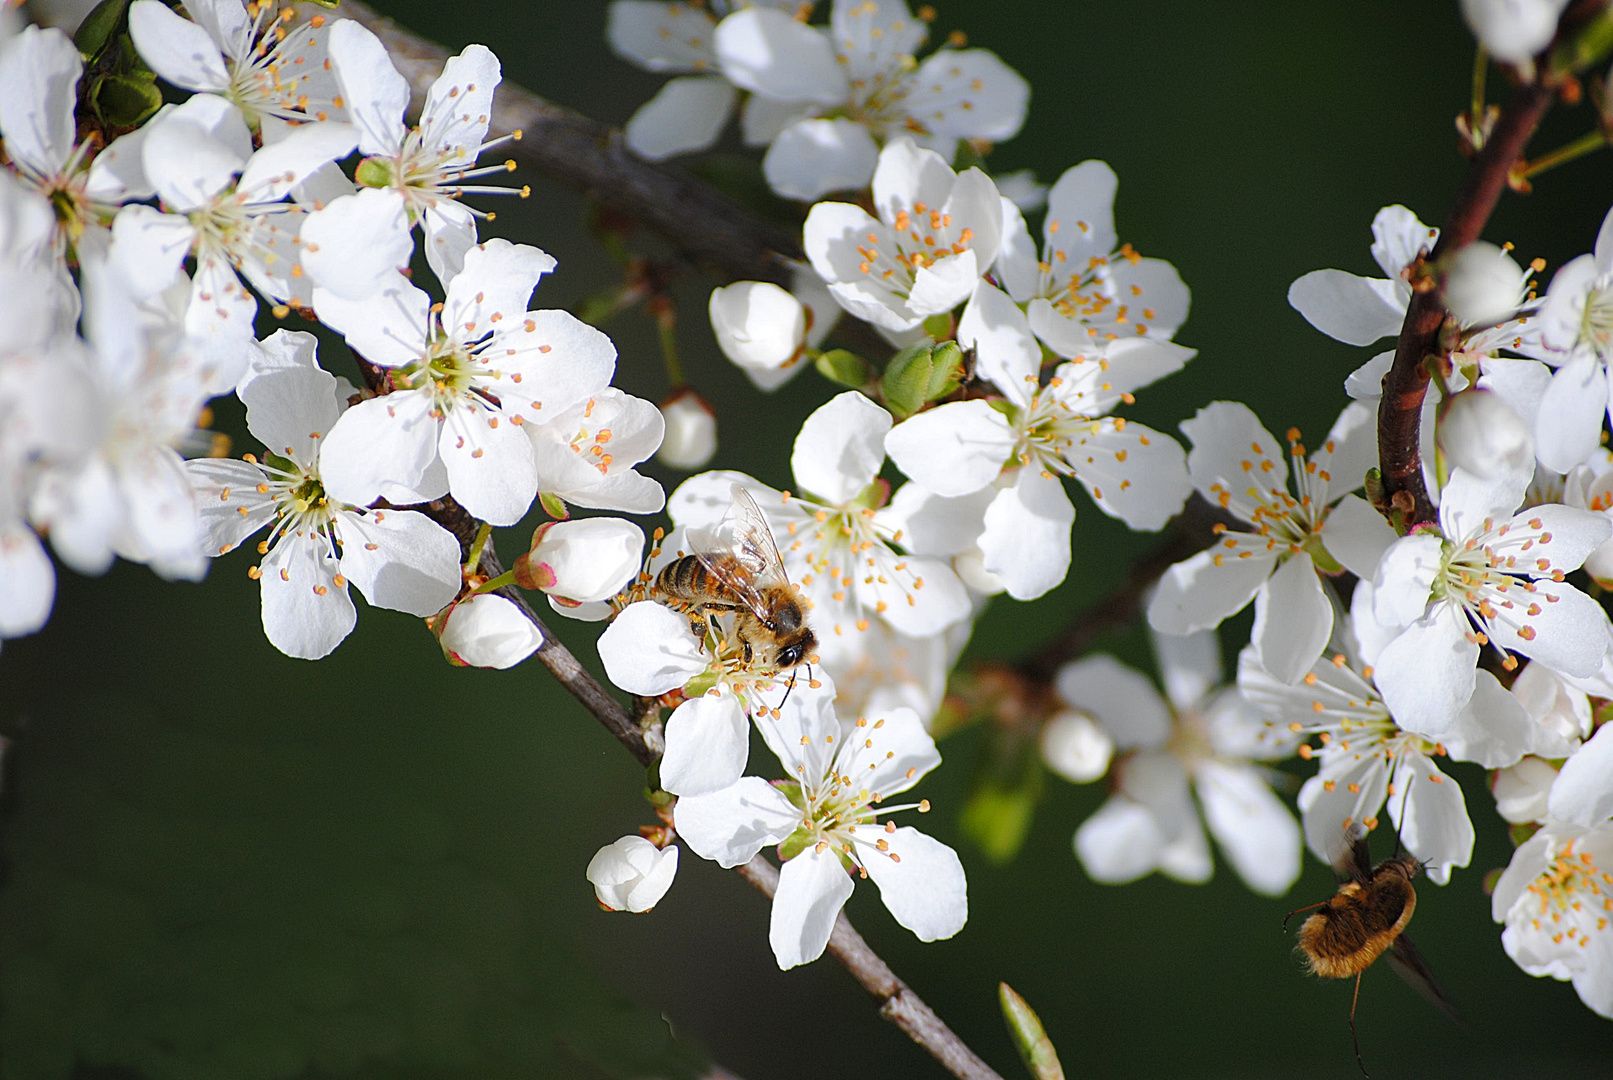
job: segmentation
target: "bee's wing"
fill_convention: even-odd
[[[689,529],[688,537],[695,554],[707,571],[764,623],[771,619],[771,607],[764,592],[769,588],[788,587],[788,580],[766,519],[746,490],[736,484],[732,489],[734,500],[730,518],[722,523],[720,531]]]
[[[1341,881],[1352,881],[1363,884],[1372,880],[1372,866],[1366,838],[1369,831],[1362,825],[1357,823],[1341,831],[1328,852],[1328,861]]]
[[[1461,1021],[1454,1006],[1432,975],[1421,955],[1405,935],[1401,934],[1396,938],[1388,955],[1391,967],[1414,989],[1455,1023],[1461,1026]]]
[[[789,583],[773,535],[771,526],[749,492],[737,483],[732,486],[733,507],[734,553],[755,577],[761,588],[788,587]]]

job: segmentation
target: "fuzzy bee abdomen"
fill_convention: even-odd
[[[1396,875],[1390,880],[1379,880],[1366,890],[1356,883],[1348,884],[1318,912],[1307,919],[1300,929],[1298,947],[1305,953],[1311,972],[1324,978],[1347,978],[1358,974],[1373,963],[1394,941],[1409,920],[1415,904],[1415,895],[1404,879]]]

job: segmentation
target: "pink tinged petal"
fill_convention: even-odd
[[[177,87],[202,92],[219,92],[229,89],[230,77],[218,44],[205,28],[180,16],[158,0],[136,0],[128,9],[128,30],[141,57],[157,75]]]
[[[1605,726],[1569,757],[1551,787],[1549,798],[1549,811],[1553,818],[1592,828],[1613,816],[1613,735],[1611,726]]]
[[[441,73],[428,90],[419,123],[424,147],[444,155],[440,164],[448,166],[473,164],[487,133],[494,92],[501,79],[501,65],[495,54],[483,45],[472,44],[446,62]]]
[[[683,686],[688,680],[706,669],[707,661],[689,628],[689,619],[655,602],[640,601],[625,608],[599,638],[597,647],[601,661],[611,682],[629,693],[644,696],[658,696]]]
[[[338,515],[334,531],[342,546],[341,571],[372,606],[401,611],[421,617],[432,616],[453,601],[461,585],[460,548],[454,535],[418,511],[388,510],[366,514],[348,513]]]
[[[1254,766],[1226,764],[1213,759],[1200,762],[1195,773],[1195,784],[1208,828],[1227,859],[1250,888],[1263,895],[1278,896],[1286,893],[1301,872],[1301,835],[1298,823]]]
[[[830,107],[845,102],[849,94],[847,79],[838,62],[827,34],[822,29],[800,23],[781,11],[753,6],[723,19],[715,29],[714,44],[723,75],[736,86],[774,100],[786,102],[810,102]]]
[[[998,477],[1014,446],[1014,434],[1006,419],[986,402],[977,400],[948,404],[923,412],[892,428],[885,440],[885,450],[901,471],[931,491],[944,496],[960,496],[982,489]]]
[[[1394,530],[1380,514],[1364,500],[1354,495],[1346,495],[1328,514],[1319,533],[1326,551],[1342,565],[1359,578],[1370,581],[1374,576],[1382,556],[1397,539]]]
[[[1193,487],[1184,453],[1174,439],[1135,422],[1123,425],[1111,417],[1094,422],[1092,433],[1081,436],[1061,454],[1102,511],[1138,530],[1155,531],[1180,512]]]
[[[1341,750],[1324,752],[1320,772],[1305,782],[1297,799],[1307,846],[1318,859],[1331,863],[1344,843],[1347,830],[1370,819],[1375,820],[1387,797],[1389,770],[1382,754],[1361,755]],[[1404,791],[1397,786],[1397,794]]]
[[[531,294],[542,277],[554,269],[557,260],[538,248],[501,239],[492,239],[465,253],[464,269],[449,282],[442,319],[445,330],[458,341],[474,341],[490,331],[513,332],[514,327],[500,327],[502,321],[519,322],[525,315]]]
[[[418,361],[425,355],[428,337],[430,298],[400,275],[393,273],[385,289],[357,301],[320,287],[314,290],[314,306],[321,320],[345,336],[350,346],[372,363],[387,367],[395,367]]]
[[[695,853],[727,869],[747,862],[765,847],[782,842],[801,825],[802,815],[779,790],[758,777],[743,777],[731,786],[708,793],[680,797],[674,807],[674,823],[679,835]]]
[[[357,145],[358,132],[352,125],[333,121],[298,125],[283,139],[256,152],[246,164],[237,186],[238,193],[253,203],[273,202],[283,198],[321,167],[346,157]]]
[[[943,50],[932,55],[908,78],[909,96],[903,103],[909,114],[933,134],[964,139],[1007,140],[1018,133],[1024,122],[1031,88],[1021,76],[990,51],[982,49],[959,50]]]
[[[728,787],[740,779],[748,758],[750,725],[744,707],[732,693],[709,693],[680,704],[668,719],[665,728],[666,750],[659,764],[662,788],[675,795],[702,795]]]
[[[1056,675],[1056,688],[1060,698],[1068,705],[1092,715],[1114,739],[1119,750],[1150,749],[1164,745],[1170,731],[1170,714],[1165,701],[1145,675],[1105,654],[1098,654],[1064,665]]]
[[[613,51],[623,58],[653,72],[709,71],[716,63],[712,41],[716,22],[708,11],[688,4],[658,0],[612,0],[607,9],[607,39]]]
[[[363,301],[398,285],[399,271],[407,265],[415,249],[403,196],[395,189],[365,188],[354,195],[341,197],[308,215],[301,231],[301,266],[318,286],[332,297],[347,301]],[[366,320],[353,320],[355,329]],[[378,358],[365,353],[369,359],[379,362]]]
[[[1040,286],[1041,278],[1038,249],[1027,228],[1022,210],[1004,195],[1001,199],[1002,219],[1002,233],[997,260],[994,267],[998,279],[1015,303],[1025,303],[1035,295]]]
[[[0,51],[0,131],[9,157],[48,177],[58,172],[72,152],[75,133],[73,114],[77,96],[76,87],[82,72],[82,60],[72,40],[59,29],[27,26]]]
[[[853,891],[853,882],[836,851],[810,848],[784,863],[781,869],[770,921],[769,940],[780,969],[786,970],[817,959],[823,952],[842,907]]]
[[[1601,668],[1609,648],[1608,619],[1599,604],[1569,584],[1540,579],[1529,593],[1514,590],[1516,608],[1499,610],[1500,618],[1489,620],[1491,638],[1499,647],[1532,657],[1567,675],[1583,678],[1595,675]]]
[[[363,401],[346,411],[325,437],[320,456],[321,475],[327,494],[334,500],[356,506],[365,506],[376,499],[388,481],[410,485],[417,483],[437,457],[438,421],[432,416],[430,394],[407,390]]]
[[[957,329],[957,339],[960,345],[977,350],[977,374],[992,382],[1020,407],[1028,406],[1038,387],[1041,351],[1023,312],[1003,291],[982,280],[977,283]]]
[[[1321,656],[1333,631],[1333,608],[1321,584],[1309,554],[1301,552],[1287,558],[1261,587],[1257,595],[1252,641],[1266,670],[1280,680],[1291,685],[1304,676]]]
[[[169,208],[187,213],[201,207],[226,188],[252,155],[251,135],[239,108],[219,96],[203,94],[194,96],[152,124],[142,147],[142,165],[158,195]]]
[[[603,601],[613,596],[630,582],[640,569],[645,539],[643,530],[633,522],[613,517],[596,517],[553,523],[531,550],[529,559],[533,565],[547,567],[553,583],[543,586],[545,592],[578,601]]]
[[[1511,694],[1487,671],[1479,670],[1476,674],[1474,694],[1451,728],[1439,737],[1452,760],[1475,762],[1487,768],[1503,768],[1515,764],[1531,749],[1537,725],[1516,697]]]
[[[1375,240],[1370,249],[1375,260],[1391,283],[1400,281],[1402,272],[1422,253],[1432,249],[1438,237],[1438,231],[1422,223],[1412,211],[1402,205],[1396,204],[1381,209],[1375,216],[1371,228]]]
[[[831,192],[860,190],[868,185],[875,171],[879,154],[878,147],[866,126],[853,120],[803,118],[786,126],[773,141],[763,160],[763,171],[770,187],[779,195],[805,201],[817,200]]]
[[[16,637],[32,633],[42,628],[49,617],[54,600],[55,576],[51,561],[35,533],[18,520],[0,526],[0,637]]]
[[[255,489],[267,479],[258,466],[239,460],[206,458],[185,461],[185,469],[195,492],[201,534],[200,542],[205,553],[215,557],[232,549],[275,518],[275,503],[270,495],[260,493]]]
[[[1471,859],[1475,836],[1460,785],[1440,771],[1430,758],[1420,753],[1407,753],[1400,760],[1394,774],[1395,795],[1387,799],[1390,815],[1406,848],[1422,862],[1430,879],[1437,884],[1447,884],[1452,866],[1467,866]]]
[[[474,216],[468,208],[458,201],[438,199],[432,202],[425,210],[423,223],[424,251],[429,265],[440,282],[450,282],[461,272],[465,256],[478,243]]]
[[[1248,407],[1238,402],[1217,401],[1200,409],[1195,416],[1179,425],[1194,445],[1186,460],[1194,484],[1206,498],[1246,520],[1252,520],[1257,503],[1248,493],[1250,488],[1287,493],[1288,468],[1287,455]]]
[[[1432,586],[1439,569],[1444,542],[1439,536],[1424,534],[1399,538],[1387,549],[1379,561],[1373,581],[1374,616],[1381,624],[1406,626],[1424,617],[1431,599]]]
[[[1166,842],[1153,815],[1144,807],[1123,796],[1114,796],[1079,826],[1074,836],[1075,852],[1088,876],[1101,884],[1120,885],[1139,879],[1157,868]]]
[[[1184,634],[1216,627],[1227,617],[1243,609],[1255,596],[1273,570],[1278,554],[1269,548],[1267,539],[1253,534],[1222,533],[1215,546],[1171,567],[1160,580],[1148,609],[1149,624],[1156,630],[1166,634]]]
[[[586,879],[595,886],[596,897],[601,905],[610,909],[641,913],[651,910],[671,887],[678,864],[678,848],[674,845],[661,850],[641,836],[630,835],[600,849],[587,866]]]
[[[152,207],[138,204],[122,208],[114,218],[109,262],[136,298],[152,296],[173,283],[178,277],[182,263],[196,239],[196,229],[183,215],[163,213]]]
[[[885,460],[884,441],[893,424],[887,411],[858,392],[848,391],[838,395],[812,413],[804,423],[794,443],[790,466],[797,484],[829,505],[836,506],[850,503],[874,480]]]
[[[927,35],[927,28],[921,20],[914,18],[903,0],[867,0],[858,4],[838,3],[832,7],[830,15],[830,33],[849,80],[866,82],[889,80],[921,45]],[[788,10],[790,4],[776,4]]]
[[[1057,477],[1026,467],[1020,469],[1012,487],[1001,490],[984,514],[984,528],[978,542],[986,571],[1000,577],[1010,595],[1019,600],[1035,599],[1063,582],[1071,560],[1070,531],[1076,512]]]
[[[920,318],[949,311],[969,297],[980,277],[981,269],[975,250],[970,249],[957,254],[945,256],[932,263],[927,263],[916,271],[906,304],[907,309]]]
[[[1607,377],[1599,360],[1585,354],[1557,369],[1541,398],[1539,413],[1535,428],[1536,453],[1542,463],[1556,472],[1566,472],[1589,458],[1599,448],[1604,414],[1608,405]]]
[[[876,848],[872,842],[857,843],[857,855],[871,878],[879,888],[883,902],[899,924],[913,932],[922,942],[950,938],[965,926],[968,914],[966,875],[955,850],[911,827],[902,827],[893,832],[878,835],[889,850]]]
[[[1325,269],[1311,272],[1297,279],[1288,290],[1288,302],[1314,327],[1330,337],[1350,345],[1365,346],[1387,336],[1398,334],[1405,317],[1405,302],[1399,299],[1382,279],[1368,279],[1339,270]]]
[[[1150,636],[1166,697],[1176,711],[1196,710],[1222,681],[1223,675],[1219,640],[1215,632],[1201,631],[1185,635],[1175,635],[1154,633]]]
[[[1472,696],[1479,649],[1460,610],[1453,603],[1443,602],[1434,605],[1425,618],[1418,619],[1381,650],[1374,668],[1374,680],[1397,724],[1435,740],[1448,731]],[[1384,585],[1374,590],[1380,602],[1385,594]]]
[[[262,618],[267,640],[286,655],[304,659],[319,659],[330,653],[350,632],[356,623],[356,611],[345,587],[335,583],[340,569],[325,536],[296,532],[277,543],[262,563]]]
[[[501,670],[516,666],[534,653],[543,643],[543,635],[537,627],[513,602],[494,594],[480,594],[468,598],[452,608],[439,632],[439,641],[444,650],[464,666]]]
[[[402,119],[410,98],[409,85],[393,66],[384,46],[373,33],[351,20],[341,19],[332,26],[329,39],[329,57],[351,120],[360,131],[359,148],[365,155],[394,155],[402,145],[406,132]]]
[[[93,158],[85,182],[85,192],[93,200],[109,204],[117,204],[130,200],[152,198],[156,192],[145,173],[142,154],[145,138],[150,129],[171,106],[166,107],[141,127],[118,138]]]
[[[720,76],[687,76],[667,81],[656,95],[638,109],[625,125],[624,132],[628,147],[643,158],[658,161],[680,154],[706,149],[716,142],[733,111],[737,93],[733,85]]]

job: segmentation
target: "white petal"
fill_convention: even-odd
[[[424,249],[428,264],[440,282],[450,282],[461,273],[465,256],[477,243],[477,233],[474,214],[463,203],[452,200],[438,199],[426,208],[423,227]]]
[[[746,371],[778,369],[795,357],[806,335],[806,310],[798,298],[779,286],[768,282],[742,281],[713,290],[708,303],[708,314],[720,348],[729,359]]]
[[[676,795],[698,795],[716,791],[734,784],[743,773],[748,757],[750,725],[744,707],[732,693],[709,693],[685,702],[677,707],[667,721],[665,729],[666,749],[659,766],[662,788]]]
[[[147,177],[170,210],[191,212],[225,189],[251,156],[251,135],[239,108],[218,96],[201,93],[167,113],[151,126],[142,147],[142,163]]]
[[[1118,179],[1112,168],[1102,161],[1088,160],[1066,170],[1049,191],[1047,216],[1044,231],[1050,263],[1079,267],[1086,267],[1091,257],[1106,257],[1114,251],[1118,240],[1113,221],[1113,204],[1118,186]]]
[[[805,118],[790,124],[779,133],[763,159],[763,172],[771,188],[780,195],[805,201],[815,201],[832,192],[860,190],[869,184],[878,162],[878,147],[865,125],[849,119],[819,119]]]
[[[533,291],[543,276],[553,270],[556,264],[554,257],[533,246],[513,243],[502,239],[492,239],[464,253],[463,270],[449,282],[442,317],[443,328],[456,340],[473,342],[505,320],[515,321],[525,314]]]
[[[1359,755],[1346,751],[1324,754],[1321,770],[1302,785],[1298,800],[1307,846],[1321,861],[1331,862],[1342,848],[1346,831],[1354,825],[1375,819],[1386,799],[1390,770],[1381,754]]]
[[[1219,638],[1213,631],[1201,631],[1184,635],[1161,634],[1155,630],[1150,636],[1156,658],[1157,668],[1167,699],[1178,712],[1198,709],[1223,679]]]
[[[377,499],[388,481],[412,485],[419,481],[436,458],[438,421],[431,415],[430,395],[417,392],[399,392],[360,402],[345,412],[327,435],[320,451],[321,479],[330,498],[355,506],[365,506]]]
[[[344,514],[338,519],[337,536],[342,545],[341,571],[373,606],[402,611],[421,617],[431,616],[452,602],[461,585],[460,548],[455,536],[422,513],[393,509],[365,514]]]
[[[1074,835],[1075,851],[1089,877],[1100,883],[1116,885],[1136,880],[1156,870],[1165,842],[1157,822],[1146,808],[1122,796],[1114,796],[1081,824]]]
[[[77,96],[77,84],[82,72],[82,60],[72,40],[58,28],[41,29],[27,26],[0,51],[0,127],[8,157],[48,177],[57,173],[73,151],[75,128],[73,115]]]
[[[1453,603],[1443,602],[1434,605],[1427,616],[1414,622],[1382,650],[1374,667],[1374,679],[1398,725],[1436,740],[1448,730],[1472,696],[1479,645],[1468,638],[1466,622]]]
[[[96,202],[116,204],[135,199],[146,199],[155,196],[155,190],[144,171],[143,148],[146,134],[161,115],[173,106],[166,106],[143,126],[119,137],[93,158],[85,182],[85,193]]]
[[[1500,769],[1496,772],[1492,787],[1498,815],[1510,823],[1543,822],[1548,815],[1549,793],[1559,771],[1539,757],[1527,756],[1512,767]]]
[[[1386,336],[1397,335],[1405,318],[1404,302],[1397,303],[1385,280],[1364,278],[1339,270],[1325,269],[1311,272],[1299,278],[1290,287],[1287,300],[1312,326],[1331,337],[1351,345],[1366,346]]]
[[[727,17],[715,28],[714,43],[723,74],[737,86],[780,102],[811,102],[829,107],[846,101],[849,89],[826,32],[799,22],[781,11],[753,6]]]
[[[979,545],[984,557],[984,569],[1002,579],[1010,596],[1029,601],[1046,593],[1064,580],[1070,565],[1070,530],[1076,513],[1058,478],[1029,467],[1020,468],[1012,486],[1000,491],[985,512]]]
[[[1308,553],[1301,552],[1286,559],[1261,587],[1256,599],[1255,621],[1252,636],[1262,664],[1273,676],[1289,684],[1297,682],[1321,656],[1333,631],[1333,609]]]
[[[230,87],[230,77],[218,45],[202,26],[182,17],[157,0],[137,0],[128,8],[128,29],[139,55],[157,75],[175,86],[196,91],[224,91]]]
[[[34,532],[18,521],[0,527],[0,637],[14,637],[32,633],[42,628],[49,616],[53,603],[55,588],[55,575],[51,560]]]
[[[1116,748],[1113,738],[1084,714],[1066,709],[1055,714],[1043,727],[1040,739],[1040,747],[1044,763],[1054,772],[1073,783],[1089,783],[1102,777],[1108,770]]]
[[[120,209],[113,223],[113,240],[110,252],[111,264],[134,297],[142,298],[156,294],[177,280],[183,260],[196,240],[196,229],[184,215],[163,213],[150,206],[136,204]]]
[[[961,862],[952,848],[908,826],[879,836],[888,846],[888,851],[875,850],[872,844],[859,844],[856,850],[869,876],[880,889],[881,898],[897,921],[924,942],[950,938],[965,926],[968,914],[966,880]]]
[[[1399,281],[1401,273],[1422,253],[1432,249],[1438,237],[1438,230],[1429,227],[1419,220],[1414,213],[1404,206],[1396,204],[1382,208],[1375,216],[1371,226],[1374,239],[1371,249],[1374,258],[1391,283]]]
[[[657,161],[680,154],[705,149],[715,143],[733,111],[737,92],[731,83],[719,76],[687,76],[669,80],[656,95],[638,109],[625,125],[624,133],[628,146],[640,156]]]
[[[837,506],[849,503],[873,482],[885,460],[884,440],[892,425],[891,415],[860,392],[848,391],[838,395],[812,413],[804,423],[795,441],[791,459],[792,472],[799,487],[829,504]]]
[[[607,39],[612,49],[620,56],[650,71],[659,72],[706,71],[716,63],[711,39],[716,24],[708,10],[688,4],[658,0],[614,0],[608,5]]]
[[[657,696],[679,687],[708,666],[689,627],[688,619],[655,602],[638,602],[625,608],[599,638],[598,651],[608,676],[614,684],[630,693],[646,696]]]
[[[863,258],[859,248],[867,244],[866,236],[871,233],[878,238],[880,246],[893,250],[896,241],[890,229],[859,207],[848,203],[822,202],[813,206],[803,226],[804,248],[813,267],[825,282],[850,282],[860,277]]]
[[[1174,439],[1143,425],[1104,417],[1077,436],[1061,454],[1102,511],[1137,530],[1157,530],[1180,511],[1193,488],[1184,452]]]
[[[1039,251],[1027,228],[1022,210],[1005,196],[1002,202],[1003,223],[998,258],[994,269],[1005,290],[1016,303],[1024,303],[1035,296],[1040,287],[1041,271],[1038,264]],[[1004,178],[998,177],[999,189]]]
[[[1553,818],[1589,827],[1597,825],[1613,816],[1613,737],[1607,724],[1569,757],[1552,785],[1549,798],[1549,810]]]
[[[731,786],[706,794],[681,796],[673,806],[674,824],[680,836],[696,854],[728,869],[746,863],[766,846],[782,842],[801,825],[802,815],[777,788],[757,777],[747,775]]]
[[[965,495],[985,487],[997,478],[1014,446],[1014,434],[1005,418],[983,400],[950,403],[922,413],[892,428],[885,440],[885,450],[901,471],[931,491],[944,496]]]
[[[443,649],[466,666],[504,670],[520,664],[543,644],[543,636],[534,623],[511,602],[504,597],[489,593],[472,596],[455,605],[440,628],[439,639]]]
[[[392,64],[384,46],[373,33],[352,20],[341,19],[332,26],[328,47],[330,60],[351,120],[360,132],[359,149],[366,155],[391,156],[399,150],[407,133],[402,120],[410,98],[409,85]]]
[[[407,266],[415,248],[404,199],[395,188],[365,188],[354,195],[341,197],[308,215],[301,232],[301,266],[317,285],[342,300],[359,301],[375,296],[397,280],[399,271]],[[316,309],[324,307],[316,300]]]
[[[1555,373],[1541,398],[1538,423],[1535,429],[1536,453],[1542,463],[1557,472],[1566,472],[1589,458],[1598,447],[1607,400],[1607,381],[1601,364],[1592,356],[1582,356],[1563,366]]]
[[[1467,866],[1471,858],[1475,833],[1467,814],[1461,786],[1440,771],[1429,758],[1421,754],[1405,754],[1396,769],[1393,782],[1397,794],[1388,800],[1391,816],[1407,849],[1423,862],[1429,877],[1437,884],[1447,884],[1452,866]]]
[[[857,4],[835,3],[830,12],[830,32],[849,79],[875,84],[891,79],[918,49],[928,33],[922,20],[914,18],[904,0],[866,0]],[[777,4],[787,10],[790,4]]]
[[[785,970],[817,959],[823,952],[842,907],[853,891],[853,881],[835,851],[809,849],[784,863],[781,869],[770,921],[769,940],[780,969]]]
[[[1500,768],[1513,765],[1530,751],[1536,725],[1518,699],[1511,694],[1487,671],[1477,670],[1473,696],[1450,729],[1439,738],[1452,760],[1475,762],[1487,768]]]
[[[996,489],[988,485],[969,495],[954,497],[939,496],[915,483],[907,483],[897,490],[888,506],[876,514],[876,525],[899,535],[898,544],[917,555],[950,557],[960,555],[974,547],[983,527],[984,513],[996,496]]]
[[[1037,389],[1042,353],[1023,312],[1003,291],[982,280],[976,286],[957,328],[957,339],[960,346],[977,350],[977,374],[998,386],[1016,405],[1027,407]]]
[[[323,537],[293,535],[276,545],[262,563],[262,620],[269,641],[288,656],[316,660],[330,653],[351,631],[356,622],[356,611],[345,587],[335,583],[340,567]]]
[[[813,117],[817,111],[816,107],[799,103],[778,102],[756,95],[749,95],[741,110],[741,130],[743,143],[750,148],[768,146],[795,122]],[[877,146],[874,153],[877,158]]]
[[[963,139],[1007,140],[1018,133],[1024,122],[1031,90],[1027,82],[993,53],[985,49],[943,50],[931,56],[908,78],[909,95],[902,105],[932,134]]]
[[[1608,653],[1609,643],[1608,618],[1600,605],[1569,584],[1544,579],[1537,582],[1526,603],[1521,597],[1519,603],[1535,614],[1519,619],[1490,619],[1491,637],[1498,646],[1509,651],[1521,652],[1543,662],[1566,675],[1584,678],[1596,675]],[[1525,625],[1532,627],[1532,635],[1525,639],[1519,631]]]
[[[1287,892],[1300,873],[1301,839],[1298,823],[1253,766],[1226,764],[1212,759],[1199,763],[1194,780],[1209,830],[1235,870],[1252,889],[1265,895],[1277,896]]]
[[[956,254],[943,256],[934,262],[925,264],[915,272],[913,285],[909,291],[907,306],[913,314],[923,317],[950,311],[970,296],[983,270],[976,252],[972,249]]]
[[[1434,578],[1438,574],[1444,541],[1437,535],[1422,534],[1399,538],[1388,548],[1380,559],[1373,579],[1374,615],[1383,624],[1406,626],[1422,618],[1428,610]]]
[[[306,180],[318,168],[346,157],[357,145],[358,132],[352,125],[333,121],[300,124],[279,142],[261,148],[248,161],[238,183],[238,194],[253,202],[272,202],[281,199]]]
[[[1255,596],[1274,568],[1276,554],[1268,549],[1266,538],[1251,534],[1223,532],[1215,546],[1171,567],[1161,578],[1148,607],[1149,626],[1164,634],[1185,634],[1218,626],[1224,619],[1245,607]]]
[[[501,79],[501,65],[496,55],[484,45],[472,44],[446,61],[441,73],[428,90],[419,122],[423,147],[440,155],[439,165],[472,165],[487,134],[494,93]]]
[[[1058,695],[1066,704],[1092,715],[1113,738],[1118,750],[1150,749],[1163,745],[1169,735],[1171,723],[1168,707],[1151,681],[1141,673],[1106,654],[1096,654],[1065,665],[1058,671],[1055,682]]]
[[[1398,537],[1383,516],[1364,500],[1354,494],[1345,496],[1329,513],[1320,531],[1324,546],[1330,555],[1359,578],[1370,581],[1374,577],[1381,558]]]

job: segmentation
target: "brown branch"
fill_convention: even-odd
[[[524,136],[508,150],[519,163],[582,191],[605,206],[659,233],[691,259],[731,279],[767,280],[788,288],[791,274],[780,258],[804,259],[799,239],[786,229],[760,219],[736,201],[679,168],[642,159],[627,148],[621,131],[548,101],[512,82],[504,81],[495,96],[491,125],[493,134],[521,130]],[[417,115],[427,91],[450,54],[441,46],[407,30],[358,0],[344,0],[337,14],[359,22],[378,36],[412,89],[411,115]]]
[[[827,948],[865,989],[880,1002],[880,1013],[927,1050],[949,1071],[961,1080],[1002,1080],[1001,1076],[982,1061],[934,1012],[917,994],[913,992],[867,944],[842,912],[838,915]],[[772,898],[777,890],[780,873],[759,854],[748,863],[735,868],[736,872],[765,896]]]
[[[1445,355],[1439,339],[1447,314],[1440,289],[1431,289],[1413,293],[1390,370],[1384,381],[1378,419],[1379,456],[1384,498],[1406,513],[1406,525],[1435,520],[1435,512],[1425,484],[1420,456],[1420,419],[1430,377],[1424,360]],[[1514,91],[1469,169],[1428,261],[1434,263],[1476,241],[1494,210],[1512,168],[1553,100],[1556,84],[1544,73]]]

